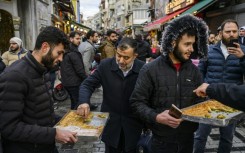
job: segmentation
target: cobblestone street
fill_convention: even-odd
[[[103,142],[99,141],[93,142],[80,142],[76,144],[73,146],[69,146],[57,144],[58,150],[59,148],[59,153],[104,153],[105,148]],[[245,128],[244,124],[239,126],[236,129],[235,135],[233,139],[233,143],[232,152],[230,153],[245,153]],[[208,141],[206,147],[205,153],[217,153],[217,151],[219,140],[219,129],[215,127],[212,131],[211,135],[208,137]],[[59,102],[57,105],[56,113],[62,116],[63,115],[67,112],[70,106],[70,100],[65,100],[67,101]],[[102,89],[97,89],[92,96],[91,101],[91,103],[98,104],[100,105],[102,101]],[[95,111],[99,111],[100,107],[99,108]]]

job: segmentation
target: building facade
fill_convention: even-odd
[[[26,1],[18,0],[2,0],[4,1],[0,1],[0,12],[1,16],[0,25],[1,32],[0,33],[2,37],[0,43],[0,50],[2,53],[7,50],[8,50],[9,44],[9,39],[14,36],[19,37],[23,40],[23,44],[25,48],[29,49],[33,49],[35,40],[41,28],[46,26],[51,25],[51,14],[50,14],[52,7],[52,1],[50,0],[24,0]]]

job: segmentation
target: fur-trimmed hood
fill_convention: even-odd
[[[185,30],[191,28],[197,29],[196,30],[197,34],[196,38],[197,37],[196,47],[194,47],[194,54],[195,54],[201,57],[205,57],[207,54],[207,46],[208,42],[207,41],[208,35],[208,31],[207,29],[208,27],[205,22],[201,19],[192,15],[188,14],[186,14],[171,21],[165,29],[164,33],[163,31],[162,42],[162,48],[163,55],[167,55],[168,53],[173,51],[174,49],[172,46],[172,42],[175,40],[177,40],[180,34],[181,33]]]

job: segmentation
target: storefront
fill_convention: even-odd
[[[206,15],[202,12],[210,6],[214,4],[218,0],[201,0],[197,1],[193,0],[176,0],[166,4],[165,9],[165,16],[152,22],[145,26],[143,30],[146,31],[150,32],[155,30],[158,36],[157,39],[160,40],[160,38],[161,34],[164,29],[164,28],[169,21],[175,18],[185,14],[192,14],[199,17],[204,18],[205,16]]]
[[[70,30],[73,31],[81,31],[82,33],[86,33],[90,30],[92,29],[88,27],[74,21],[70,21]]]
[[[207,23],[208,24],[211,31],[216,32],[217,29],[224,20],[229,19],[233,19],[237,21],[239,26],[240,27],[245,25],[245,0],[239,1],[233,0],[229,0],[231,1],[217,1],[217,3],[207,10],[204,18]]]

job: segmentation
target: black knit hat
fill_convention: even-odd
[[[207,47],[208,41],[207,43],[208,33],[208,27],[205,22],[201,19],[190,14],[186,14],[171,21],[165,29],[164,33],[163,31],[162,42],[162,50],[164,55],[167,55],[168,53],[173,51],[174,49],[172,45],[172,42],[178,39],[180,35],[184,31],[188,29],[192,29],[192,28],[196,30],[197,36],[196,34],[197,40],[197,50],[194,51],[197,55],[201,57],[205,57],[207,54]]]

